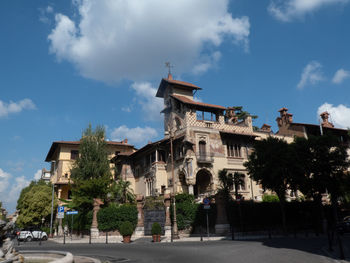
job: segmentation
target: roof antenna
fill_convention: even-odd
[[[171,68],[175,67],[169,63],[171,62],[165,62],[165,67],[168,68],[168,79],[171,80],[173,79],[171,72]]]

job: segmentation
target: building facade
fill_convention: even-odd
[[[42,170],[42,179],[47,180],[49,175],[50,181],[55,187],[55,191],[60,204],[64,203],[59,199],[70,200],[71,198],[70,183],[72,183],[70,179],[70,171],[74,162],[79,154],[79,149],[80,141],[56,141],[58,142],[53,142],[45,160],[46,162],[50,162],[51,166],[50,172],[45,169]],[[111,159],[120,153],[136,151],[133,145],[128,144],[127,140],[125,140],[121,142],[107,141],[108,158]],[[114,165],[111,161],[111,171],[114,171]]]

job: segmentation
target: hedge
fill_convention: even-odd
[[[129,221],[133,226],[134,229],[137,224],[137,220],[138,212],[136,206],[132,204],[126,204],[120,205],[112,203],[108,206],[100,209],[97,215],[98,219],[98,226],[99,230],[103,231],[107,231],[120,230],[121,224],[124,222]]]

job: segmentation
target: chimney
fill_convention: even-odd
[[[173,80],[172,74],[170,73],[168,73],[168,80]]]
[[[321,123],[322,127],[324,127],[333,128],[334,126],[333,124],[329,122],[328,117],[329,119],[329,114],[328,112],[324,112],[320,114],[320,115],[322,119],[322,125]]]
[[[293,114],[288,113],[288,109],[284,107],[279,110],[280,114],[280,118],[279,116],[276,120],[278,125],[278,127],[284,126],[282,125],[288,124],[293,122],[293,117],[292,119]]]
[[[271,126],[267,124],[263,124],[261,128],[259,129],[264,132],[269,132],[270,134],[271,130]]]

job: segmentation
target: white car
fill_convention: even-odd
[[[29,242],[29,241],[36,240],[47,240],[48,238],[47,233],[40,230],[35,230],[31,231],[27,230],[23,230],[19,232],[18,239],[21,240],[25,240]]]

